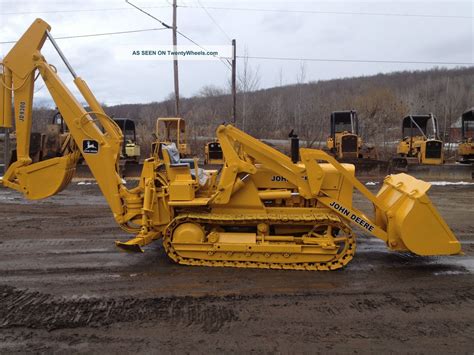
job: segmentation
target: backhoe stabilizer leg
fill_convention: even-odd
[[[137,236],[125,242],[115,241],[115,245],[120,249],[127,252],[145,252],[141,247],[148,245],[161,236],[161,233],[156,231],[141,231]]]

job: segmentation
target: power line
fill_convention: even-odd
[[[21,12],[9,12],[1,13],[1,15],[19,15],[32,14],[55,13],[64,13],[87,12],[93,12],[116,11],[128,11],[132,10],[131,8],[127,7],[118,7],[116,8],[110,8],[88,9],[82,9],[60,10],[39,11]],[[166,8],[170,7],[167,5],[163,5],[165,6],[154,6],[142,7],[145,8],[149,9],[158,8]]]
[[[229,41],[233,41],[232,40],[230,37],[223,29],[219,24],[213,17],[207,9],[201,2],[202,1],[198,0],[197,1],[200,6],[206,13],[211,20],[216,26],[224,35]]]
[[[411,17],[434,18],[441,18],[464,19],[474,19],[474,17],[470,16],[456,15],[443,15],[421,14],[399,13],[390,13],[368,12],[359,12],[337,11],[304,10],[279,9],[257,8],[228,7],[227,7],[207,6],[207,9],[222,10],[236,11],[257,12],[266,12],[289,13],[314,14],[322,14],[345,15],[379,16],[400,17]],[[197,6],[189,5],[180,5],[180,7],[185,8],[198,8]]]
[[[126,1],[126,3],[130,5],[141,12],[152,18],[158,22],[163,26],[169,29],[172,29],[173,27],[167,24],[156,17],[145,11],[141,8],[133,4],[127,0]]]
[[[467,19],[473,19],[474,17],[470,16],[454,15],[443,15],[421,14],[399,13],[384,13],[362,12],[329,11],[311,10],[272,9],[264,8],[252,8],[230,7],[206,6],[206,9],[236,11],[259,12],[299,13],[306,14],[324,14],[347,15],[378,16],[409,17],[440,18]],[[85,12],[123,11],[132,10],[127,7],[118,7],[116,8],[82,9],[60,10],[31,11],[23,12],[6,12],[0,14],[2,15],[15,15],[38,14],[66,13]],[[170,8],[169,4],[160,6],[145,6],[141,8],[143,9]],[[184,5],[180,5],[181,8],[197,8],[204,7],[200,4],[202,6]]]
[[[339,62],[362,63],[379,63],[402,64],[422,64],[445,65],[474,65],[474,62],[447,62],[425,61],[414,61],[392,60],[382,60],[360,59],[348,59],[326,58],[307,58],[285,57],[279,57],[257,56],[237,56],[238,58],[242,58],[266,60],[272,60],[295,61],[332,62]]]
[[[113,32],[101,33],[89,34],[77,35],[69,36],[55,37],[56,40],[69,39],[78,38],[95,37],[99,36],[116,35],[144,32],[153,31],[157,31],[166,30],[166,28],[152,28],[150,29],[145,29],[133,30],[125,31]],[[16,41],[2,41],[4,42],[0,42],[0,44],[10,44],[18,42]]]
[[[132,6],[141,12],[145,14],[155,20],[159,22],[163,26],[167,28],[172,29],[173,27],[165,23],[156,17],[149,13],[145,11],[141,8],[133,4],[129,1],[125,0],[127,4],[128,4]],[[177,33],[181,36],[200,48],[205,51],[207,51],[207,49],[200,45],[195,41],[177,29],[176,28],[176,33]],[[213,55],[213,56],[217,58],[229,69],[230,69],[229,64],[220,57]]]
[[[186,39],[200,48],[205,51],[209,51],[207,49],[200,45],[189,37],[184,34],[181,32],[177,30],[176,31],[177,33]],[[212,55],[217,58],[229,69],[231,69],[228,63],[222,58],[215,55]]]

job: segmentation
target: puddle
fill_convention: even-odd
[[[436,276],[449,275],[459,275],[474,274],[474,259],[471,258],[451,256],[447,256],[445,257],[439,257],[435,260],[428,262],[427,266],[434,267],[441,267],[445,270],[438,270],[432,273]]]
[[[474,273],[474,259],[470,258],[467,259],[455,260],[455,264],[459,265],[465,268],[470,273]]]

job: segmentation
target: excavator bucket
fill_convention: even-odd
[[[16,176],[20,187],[26,198],[33,200],[43,199],[58,193],[68,185],[74,175],[78,157],[78,153],[72,153],[67,155],[46,160],[16,169]]]
[[[433,255],[451,255],[461,253],[461,246],[449,227],[440,215],[426,194],[432,184],[417,179],[409,175],[402,173],[388,176],[385,180],[383,186],[377,195],[381,208],[376,208],[376,224],[380,226],[387,231],[388,237],[387,243],[390,249],[401,251],[408,251],[422,256]]]

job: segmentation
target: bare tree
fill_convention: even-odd
[[[306,140],[306,142],[314,140],[311,136],[311,132],[310,113],[312,106],[313,108],[314,103],[310,97],[308,87],[306,84],[306,64],[303,60],[300,64],[299,69],[296,76],[296,81],[297,85],[295,107],[293,121],[293,126],[302,139]]]
[[[459,115],[474,104],[474,68],[436,69],[425,71],[409,71],[365,77],[309,82],[304,63],[299,63],[298,73],[294,78],[298,85],[284,85],[282,71],[275,73],[275,84],[282,86],[258,91],[260,81],[258,68],[250,65],[251,61],[243,59],[239,63],[238,99],[239,127],[242,123],[245,130],[259,138],[286,138],[289,131],[294,128],[302,140],[302,145],[306,140],[308,147],[322,144],[329,134],[329,118],[332,111],[343,109],[357,109],[360,118],[361,132],[365,141],[376,144],[382,154],[385,149],[387,155],[395,144],[386,144],[400,139],[401,119],[408,113],[426,113],[433,112],[439,119],[441,131],[448,131]],[[203,88],[197,96],[181,99],[181,113],[187,120],[189,137],[196,136],[208,137],[214,136],[216,127],[229,119],[230,110],[228,88],[221,96],[219,87],[209,86]],[[136,119],[140,137],[147,139],[153,131],[156,118],[174,115],[174,95],[170,94],[167,100],[143,104],[124,104],[106,107],[106,114]],[[40,108],[37,102],[34,111],[35,117],[33,131],[43,131],[53,116],[54,110],[47,108]],[[202,151],[202,147],[197,145],[196,152]],[[245,112],[243,121],[241,110]],[[144,146],[148,146],[148,142],[143,141]]]
[[[245,130],[248,117],[248,112],[251,105],[251,101],[249,95],[250,92],[258,90],[260,83],[259,67],[257,66],[254,70],[249,63],[248,50],[246,46],[244,50],[243,60],[243,64],[242,68],[239,72],[237,77],[238,81],[237,90],[241,93],[242,109],[241,117],[242,123],[242,129]]]
[[[197,96],[200,97],[215,97],[225,95],[226,93],[225,89],[214,85],[207,85],[203,87],[202,87],[199,92]]]
[[[391,153],[389,147],[388,142],[399,138],[398,136],[401,119],[408,111],[407,106],[397,98],[391,89],[384,87],[373,87],[363,94],[358,96],[355,100],[355,107],[359,113],[360,118],[362,123],[361,127],[363,131],[365,140],[382,148],[380,152],[382,156],[387,156]]]
[[[277,85],[281,87],[283,86],[284,78],[283,73],[283,69],[284,68],[280,67],[278,78],[278,83]]]

